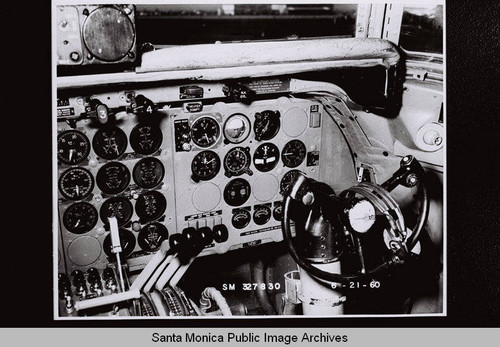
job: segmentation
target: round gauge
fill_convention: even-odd
[[[218,122],[214,118],[210,117],[202,117],[194,121],[191,127],[191,137],[193,141],[196,145],[200,147],[205,148],[209,147],[215,144],[218,140],[220,136],[220,127]]]
[[[113,197],[106,200],[102,205],[100,209],[100,215],[101,219],[104,224],[108,224],[108,217],[116,217],[118,225],[121,226],[128,222],[131,218],[133,213],[133,208],[132,204],[128,198],[124,197]]]
[[[147,252],[153,252],[157,250],[160,246],[162,242],[168,238],[168,232],[167,228],[163,225],[157,222],[154,222],[147,225],[142,228],[138,235],[138,244],[140,248]]]
[[[86,135],[78,131],[74,130],[65,131],[58,135],[57,144],[57,157],[59,161],[64,164],[71,165],[75,165],[80,163],[87,159],[89,155],[90,151],[90,142]]]
[[[124,229],[120,228],[119,231],[120,244],[122,249],[121,253],[122,257],[128,257],[132,253],[134,249],[136,244],[136,240],[134,235],[131,231]],[[111,235],[109,233],[105,238],[103,242],[103,249],[105,253],[108,257],[113,257],[116,255],[112,251]]]
[[[128,169],[124,164],[117,162],[111,162],[102,166],[99,170],[96,177],[97,185],[101,191],[107,194],[118,194],[124,191],[128,186],[130,182],[130,173]]]
[[[88,170],[81,168],[72,168],[65,171],[61,176],[59,180],[59,190],[62,196],[67,199],[74,200],[80,200],[84,199],[90,195],[93,189],[94,185],[94,180],[92,174]]]
[[[249,182],[241,178],[237,178],[230,181],[226,186],[224,190],[224,199],[227,204],[231,206],[237,206],[241,205],[247,201],[250,196],[251,192],[251,188]]]
[[[167,205],[167,201],[163,194],[157,191],[148,191],[140,195],[137,200],[135,206],[136,213],[143,222],[147,221],[151,221],[159,218],[165,213]]]
[[[143,188],[150,189],[155,187],[159,185],[164,177],[165,171],[164,167],[160,160],[156,158],[152,157],[144,158],[137,162],[133,169],[133,176],[134,182],[138,185]]]
[[[280,221],[282,220],[282,203],[280,202],[276,202],[275,205],[273,212],[273,216],[275,220]]]
[[[251,215],[249,211],[244,209],[239,209],[233,214],[232,221],[232,226],[238,229],[242,229],[244,228],[250,223],[251,219]]]
[[[231,143],[241,143],[249,136],[251,127],[250,122],[246,116],[242,114],[237,113],[230,116],[225,122],[223,131],[226,139],[228,141]]]
[[[264,143],[258,147],[255,151],[253,158],[254,164],[257,169],[262,172],[267,172],[271,170],[278,164],[279,160],[279,150],[277,146],[272,143]]]
[[[255,120],[254,127],[255,139],[258,141],[265,140],[269,140],[273,138],[278,132],[280,128],[280,115],[279,111],[266,110],[259,113],[259,112],[255,114]]]
[[[290,170],[292,171],[288,171],[283,177],[280,183],[280,194],[283,195],[285,194],[290,186],[293,182],[297,174],[298,174],[302,171],[296,170]]]
[[[260,206],[255,206],[254,209],[253,219],[255,223],[255,224],[260,225],[266,224],[270,219],[272,214],[271,210],[268,206],[264,205],[258,205]]]
[[[75,234],[82,234],[87,232],[93,229],[97,223],[98,217],[97,210],[90,204],[86,202],[78,202],[69,206],[64,213],[63,218],[63,223],[66,229],[71,232]]]
[[[163,137],[161,129],[156,125],[143,123],[145,124],[137,124],[132,130],[130,134],[130,143],[133,150],[137,153],[145,155],[149,155],[155,153],[160,147],[162,143]]]
[[[284,166],[294,168],[300,165],[304,160],[306,156],[306,146],[302,141],[298,140],[293,140],[284,145],[281,155],[281,158],[283,162]]]
[[[235,147],[229,151],[226,155],[224,159],[224,167],[226,171],[226,176],[230,177],[242,175],[243,173],[252,174],[251,170],[249,168],[251,161],[250,150],[247,146],[246,148],[240,147]]]
[[[215,177],[218,173],[221,165],[220,160],[218,156],[215,152],[207,150],[199,153],[193,158],[191,165],[191,169],[194,181],[203,180],[209,180]]]
[[[93,138],[92,145],[95,152],[100,158],[107,159],[111,160],[119,158],[125,151],[127,147],[127,137],[125,133],[119,128],[115,126],[106,126],[106,127],[99,129],[95,134]]]

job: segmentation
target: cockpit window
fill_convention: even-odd
[[[403,14],[399,43],[404,49],[410,51],[443,54],[443,5],[433,6],[405,6]]]

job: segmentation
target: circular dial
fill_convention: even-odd
[[[247,201],[251,193],[251,188],[249,182],[241,178],[237,178],[230,181],[226,186],[224,190],[224,199],[227,204],[231,206],[237,206],[241,205]]]
[[[156,158],[152,157],[147,157],[149,158],[144,158],[137,162],[133,169],[133,176],[134,182],[138,185],[143,188],[150,189],[158,186],[161,182],[164,176],[165,172],[164,167],[160,160]]]
[[[279,160],[279,150],[277,146],[272,143],[264,143],[258,147],[255,151],[253,158],[254,164],[257,169],[262,172],[267,172],[271,170],[278,164]]]
[[[255,120],[254,127],[255,139],[258,141],[265,140],[269,140],[273,138],[278,132],[280,128],[280,115],[279,111],[266,110],[259,113],[259,112],[255,114]]]
[[[258,205],[260,206],[255,206],[254,209],[253,219],[255,223],[255,224],[260,225],[266,224],[270,219],[272,215],[271,208],[267,206],[263,205]]]
[[[89,156],[90,150],[90,142],[86,135],[78,131],[74,130],[65,131],[58,135],[57,144],[57,157],[59,161],[64,164],[70,165],[74,165],[78,164],[82,162]]]
[[[210,117],[201,117],[196,120],[192,125],[191,130],[191,137],[193,141],[196,145],[200,147],[205,148],[209,147],[215,144],[218,140],[220,136],[220,127],[218,122],[214,118]]]
[[[203,151],[197,154],[193,159],[191,166],[192,173],[195,179],[204,180],[209,180],[215,177],[218,173],[221,165],[220,160],[218,156],[215,152],[206,150],[208,151]]]
[[[149,155],[155,153],[160,147],[162,143],[163,137],[161,129],[155,124],[151,124],[143,123],[135,126],[132,130],[130,134],[130,143],[133,150],[137,153],[145,155]]]
[[[273,212],[273,216],[275,220],[280,221],[282,220],[282,203],[280,202],[276,202],[275,205]]]
[[[231,143],[240,143],[244,141],[248,137],[250,133],[250,126],[251,128],[250,122],[246,116],[242,114],[238,113],[230,116],[226,121],[223,129],[224,135],[227,141]]]
[[[59,190],[62,196],[67,199],[74,200],[81,200],[89,196],[93,190],[94,184],[94,180],[92,174],[88,170],[81,168],[72,168],[65,171],[61,176],[59,180]]]
[[[285,194],[290,186],[294,180],[296,175],[300,173],[302,171],[296,170],[290,170],[292,171],[288,171],[283,177],[280,183],[280,194],[283,195]]]
[[[157,250],[163,241],[168,238],[168,232],[167,228],[163,225],[157,222],[152,223],[148,224],[142,228],[138,235],[138,243],[139,247],[145,251],[149,252],[153,252]]]
[[[69,206],[64,213],[63,218],[63,223],[66,229],[71,232],[75,234],[82,234],[87,232],[93,229],[97,223],[98,217],[97,210],[90,204],[86,202],[78,202]]]
[[[117,162],[111,162],[102,166],[99,170],[96,177],[97,184],[100,190],[105,193],[110,194],[118,194],[124,191],[128,186],[130,182],[130,173],[128,169],[124,164]]]
[[[141,194],[138,198],[135,205],[135,209],[137,214],[143,223],[144,222],[154,220],[160,218],[164,213],[166,211],[167,203],[166,199],[163,194],[157,191],[149,191]]]
[[[247,147],[246,148],[240,147],[235,147],[229,151],[226,155],[224,159],[224,167],[226,171],[226,175],[229,177],[242,175],[244,173],[251,174],[249,168],[251,159],[249,151],[251,150]]]
[[[101,206],[100,211],[100,215],[101,219],[104,224],[108,224],[108,217],[116,217],[119,226],[123,225],[128,222],[131,218],[133,213],[133,208],[132,204],[128,198],[122,197],[113,197],[106,200]]]
[[[242,229],[244,228],[250,223],[251,219],[251,215],[249,211],[245,209],[239,209],[233,214],[232,219],[232,226],[238,229]]]
[[[95,134],[93,138],[92,144],[95,152],[98,156],[104,159],[116,159],[120,157],[125,151],[127,147],[127,137],[125,133],[119,128],[115,126],[106,126],[106,127],[99,129]]]
[[[284,146],[281,154],[281,158],[283,162],[284,166],[294,168],[300,165],[304,160],[306,156],[306,146],[302,141],[298,140],[292,140]]]
[[[136,240],[134,235],[131,231],[124,229],[120,228],[119,231],[120,244],[122,249],[121,254],[124,257],[128,257],[132,253],[134,249],[136,244]],[[105,238],[103,242],[103,249],[105,253],[108,257],[113,257],[116,255],[112,251],[111,235],[109,233]]]

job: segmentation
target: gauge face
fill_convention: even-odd
[[[130,182],[130,173],[128,169],[124,164],[117,162],[111,162],[102,166],[99,170],[96,177],[97,184],[100,190],[105,193],[110,194],[118,194],[124,191],[128,186]]]
[[[86,135],[78,131],[74,130],[68,130],[70,131],[65,131],[59,134],[57,141],[57,157],[59,161],[64,164],[71,165],[75,165],[80,163],[87,159],[89,155],[90,151],[90,142]]]
[[[282,220],[282,203],[280,202],[276,202],[275,205],[273,212],[273,216],[275,220],[280,221]]]
[[[133,172],[133,176],[134,182],[138,185],[143,188],[150,189],[158,186],[161,182],[164,176],[165,172],[164,167],[160,160],[153,157],[149,157],[139,160],[134,167]]]
[[[232,226],[238,229],[242,229],[244,228],[250,223],[251,219],[251,215],[249,211],[244,209],[239,209],[233,214],[232,221]]]
[[[82,234],[87,232],[93,229],[97,223],[98,217],[97,210],[90,204],[86,202],[78,202],[69,206],[64,213],[63,218],[63,223],[66,229],[71,232],[75,234]]]
[[[266,110],[259,113],[259,112],[255,114],[255,120],[254,127],[255,139],[258,141],[265,140],[269,140],[273,138],[278,132],[280,128],[280,115],[279,111]]]
[[[168,232],[167,228],[163,225],[157,222],[153,222],[143,227],[139,233],[138,238],[138,243],[139,247],[145,251],[149,252],[153,252],[157,250],[160,246],[162,242],[168,238]]]
[[[194,157],[192,162],[191,167],[193,178],[200,180],[209,180],[215,177],[218,173],[221,165],[220,160],[218,156],[215,152],[206,150],[199,153]]]
[[[224,159],[224,167],[226,171],[226,176],[230,177],[242,175],[243,173],[252,174],[249,168],[251,160],[250,154],[250,150],[247,146],[246,148],[240,147],[235,147],[229,151],[226,155]]]
[[[208,117],[201,117],[196,120],[192,125],[191,130],[191,137],[193,141],[196,145],[200,147],[205,148],[209,147],[215,144],[218,140],[220,136],[220,127],[218,122],[214,118]]]
[[[100,157],[104,159],[110,159],[110,160],[119,158],[125,151],[127,147],[127,137],[125,133],[119,128],[115,126],[108,126],[98,130],[95,134],[92,142],[93,148],[96,154]]]
[[[278,164],[279,160],[279,150],[277,146],[272,143],[264,143],[258,147],[255,151],[253,159],[255,167],[262,172],[267,172],[273,169]]]
[[[102,205],[100,209],[100,217],[103,223],[107,224],[109,223],[108,218],[111,217],[116,217],[118,225],[121,226],[128,222],[131,218],[133,213],[133,208],[132,204],[128,198],[122,197],[113,197],[106,200]]]
[[[242,114],[237,113],[230,116],[225,122],[223,131],[224,133],[225,139],[231,143],[240,143],[244,141],[248,137],[250,133],[250,122],[246,116]]]
[[[155,153],[160,147],[162,143],[163,137],[161,130],[157,125],[149,124],[139,124],[133,128],[130,134],[130,143],[133,150],[137,153],[145,155],[149,155]]]
[[[241,205],[247,201],[251,193],[251,188],[249,182],[241,178],[237,178],[230,181],[226,186],[224,190],[224,199],[227,204],[231,206],[237,206]]]
[[[166,211],[167,203],[166,199],[163,194],[157,191],[149,191],[140,195],[137,200],[135,205],[135,209],[137,214],[142,222],[151,221],[160,218],[164,213]]]
[[[132,253],[134,249],[136,244],[136,240],[134,235],[131,231],[124,229],[120,228],[119,230],[120,244],[122,249],[121,253],[122,257],[128,257]],[[115,257],[115,255],[112,251],[111,235],[109,233],[105,238],[103,242],[103,249],[105,253],[108,257]]]
[[[297,174],[298,174],[302,171],[296,170],[291,170],[284,175],[280,183],[280,194],[283,195],[285,194],[290,186],[294,180]]]
[[[271,208],[265,205],[258,205],[260,206],[255,206],[254,209],[253,219],[255,223],[255,224],[260,225],[266,224],[270,219],[272,215]]]
[[[284,166],[294,168],[300,165],[304,160],[306,156],[306,146],[302,141],[298,140],[292,140],[286,144],[283,148],[281,156]]]
[[[61,176],[59,180],[59,190],[62,196],[67,199],[74,200],[80,200],[84,199],[90,195],[93,189],[94,185],[94,180],[92,174],[88,170],[81,168],[72,168],[65,171]]]

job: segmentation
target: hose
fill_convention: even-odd
[[[412,233],[408,238],[407,243],[408,250],[411,251],[417,243],[428,217],[430,201],[428,195],[427,186],[426,188],[425,176],[421,180],[420,190],[421,200],[421,204],[419,208],[419,216],[415,227]]]
[[[232,313],[226,300],[222,295],[216,288],[212,287],[206,287],[202,293],[200,302],[201,301],[203,300],[207,300],[211,299],[216,303],[220,310],[223,316],[232,316]]]
[[[267,315],[276,315],[277,313],[269,298],[267,294],[267,291],[264,287],[263,291],[259,285],[266,283],[265,278],[264,262],[260,259],[258,260],[251,264],[251,268],[252,282],[258,284],[257,288],[255,292],[258,301],[266,316]]]

